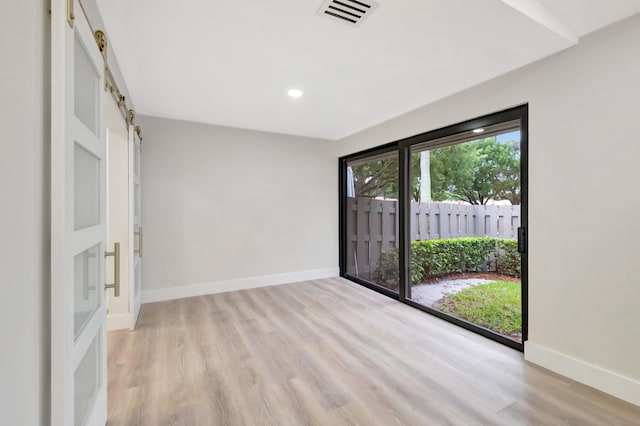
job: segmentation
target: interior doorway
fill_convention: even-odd
[[[105,97],[105,105],[107,148],[107,237],[109,246],[116,247],[117,267],[107,269],[107,282],[118,282],[118,288],[110,289],[106,291],[107,313],[107,326],[109,331],[123,329],[134,329],[139,315],[141,298],[141,247],[142,239],[140,207],[140,137],[131,126],[113,98]]]

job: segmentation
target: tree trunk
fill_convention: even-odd
[[[430,163],[430,151],[427,150],[420,152],[420,202],[432,202],[431,193],[431,186]]]

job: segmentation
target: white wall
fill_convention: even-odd
[[[529,340],[524,351],[527,359],[640,405],[640,272],[638,268],[640,232],[638,217],[640,210],[640,141],[637,134],[640,121],[640,14],[585,38],[576,47],[349,137],[336,143],[337,155],[343,155],[524,103],[529,102],[530,148],[530,209]]]
[[[35,0],[10,1],[0,16],[0,56],[4,59],[0,68],[0,125],[2,132],[0,147],[0,330],[0,425],[48,425],[49,411],[49,215],[49,71],[49,24],[47,3]]]
[[[332,143],[328,141],[140,116],[137,121],[142,126],[142,215],[144,231],[143,274],[143,301],[149,301],[338,275],[338,232],[337,189],[338,169]]]

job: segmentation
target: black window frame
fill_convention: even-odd
[[[528,103],[461,122],[348,155],[339,158],[339,260],[340,276],[350,280],[408,305],[421,310],[520,351],[524,352],[524,343],[528,338],[528,253],[526,237],[528,233],[528,151],[529,140],[528,123]],[[521,216],[522,240],[519,244],[522,248],[521,259],[522,342],[515,341],[486,328],[446,314],[413,301],[407,297],[410,270],[408,251],[410,240],[410,211],[407,207],[410,201],[409,176],[410,170],[409,166],[410,150],[412,146],[480,128],[488,127],[516,120],[520,120],[521,176]],[[374,283],[346,273],[346,205],[347,193],[346,171],[348,162],[364,159],[388,152],[397,152],[399,159],[399,199],[398,203],[399,219],[399,258],[400,284],[398,294]]]

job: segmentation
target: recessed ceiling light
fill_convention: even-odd
[[[476,128],[478,129],[474,129],[473,132],[473,133],[478,134],[484,132],[484,129],[482,128]]]
[[[287,92],[289,96],[294,98],[298,98],[302,97],[303,93],[301,90],[296,89],[292,89]]]

